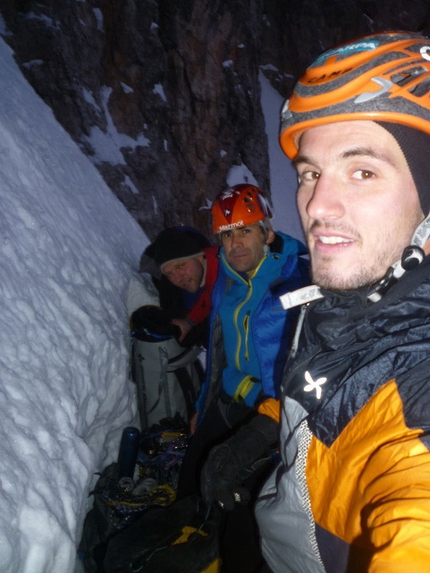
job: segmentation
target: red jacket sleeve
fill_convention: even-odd
[[[210,315],[211,301],[211,293],[218,274],[219,259],[218,258],[219,247],[210,247],[203,250],[207,262],[205,283],[199,297],[187,316],[187,320],[194,324],[198,324]]]

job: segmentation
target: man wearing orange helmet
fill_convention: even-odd
[[[240,184],[222,192],[215,200],[212,207],[213,231],[219,238],[221,245],[218,277],[213,290],[206,380],[202,388],[197,405],[199,416],[198,426],[184,460],[178,489],[180,496],[196,492],[201,463],[211,446],[224,440],[241,424],[256,414],[258,408],[270,408],[278,397],[282,369],[289,343],[289,336],[297,316],[296,310],[285,312],[280,304],[279,295],[286,290],[293,290],[309,283],[308,260],[301,256],[307,253],[305,246],[292,237],[273,230],[270,219],[271,213],[267,202],[259,189],[251,184]],[[253,554],[252,539],[243,531],[238,531],[243,547],[249,548],[244,556],[237,548],[238,561],[227,570],[252,572],[257,563],[250,563]],[[277,431],[272,440],[277,442]]]
[[[282,113],[280,144],[298,171],[297,203],[309,249],[314,286],[283,296],[285,309],[305,303],[282,381],[281,463],[264,486],[256,507],[264,555],[272,573],[430,572],[430,286],[430,40],[417,34],[395,32],[371,35],[326,52],[311,65],[296,86]]]
[[[213,378],[204,388],[199,401],[199,412],[204,413],[221,387],[228,398],[235,402],[241,401],[252,409],[264,397],[277,397],[280,379],[278,375],[283,364],[291,327],[295,323],[296,312],[277,315],[280,308],[276,295],[283,287],[293,291],[296,286],[308,284],[308,262],[300,256],[307,252],[303,244],[288,235],[274,232],[270,221],[271,212],[267,202],[259,189],[250,184],[239,184],[221,193],[214,202],[212,209],[213,231],[219,238],[221,244],[220,257],[223,274],[219,277],[212,297],[214,329],[219,326],[222,330],[223,346],[221,356],[217,357],[213,348],[209,360],[218,364],[228,362],[222,373],[222,380],[215,371]],[[273,323],[269,331],[266,326],[271,319]],[[280,341],[285,343],[279,353]]]

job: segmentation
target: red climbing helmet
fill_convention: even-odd
[[[259,189],[255,186],[250,184],[238,184],[220,193],[214,201],[212,207],[213,233],[216,234],[239,227],[250,225],[256,223],[272,216],[269,205]]]

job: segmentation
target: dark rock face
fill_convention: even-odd
[[[430,32],[430,6],[427,0],[391,0],[390,5],[372,0],[164,0],[64,0],[58,3],[47,0],[2,0],[0,9],[7,28],[4,38],[14,50],[16,59],[33,88],[52,109],[57,119],[95,164],[112,190],[152,239],[163,227],[181,223],[195,225],[207,232],[209,222],[207,204],[225,186],[228,173],[233,165],[245,164],[254,175],[262,191],[270,192],[269,166],[265,128],[260,102],[259,72],[263,72],[284,98],[298,76],[316,55],[335,44],[372,31],[403,29]]]

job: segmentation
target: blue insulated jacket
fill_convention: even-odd
[[[223,249],[220,250],[220,267],[218,277],[212,293],[209,340],[206,376],[197,404],[197,411],[203,414],[211,402],[222,390],[237,401],[240,397],[251,407],[266,397],[278,397],[283,365],[288,351],[290,338],[297,316],[297,308],[285,312],[278,297],[288,291],[292,291],[309,284],[309,263],[303,256],[308,252],[301,242],[278,231],[269,253],[263,260],[252,277],[248,277],[235,271],[226,260]]]

